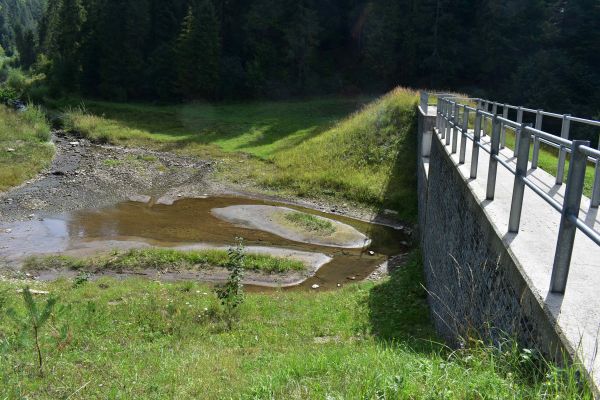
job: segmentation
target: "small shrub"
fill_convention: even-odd
[[[43,309],[39,310],[35,301],[29,288],[25,287],[22,291],[27,315],[23,316],[19,315],[15,310],[11,308],[7,310],[7,314],[15,321],[21,333],[31,330],[34,339],[37,356],[38,367],[40,375],[43,375],[43,357],[40,342],[40,331],[49,318],[56,303],[56,297],[50,297],[47,301]]]
[[[6,85],[17,93],[18,96],[21,96],[25,91],[27,87],[27,79],[24,73],[19,69],[9,69],[6,81]]]
[[[18,99],[18,95],[14,89],[5,85],[0,85],[0,103],[4,104],[8,104],[13,102],[17,100]]]
[[[82,271],[77,274],[73,281],[73,287],[76,288],[80,286],[84,285],[90,280],[91,276],[91,274],[87,272]]]
[[[221,300],[221,303],[224,308],[224,315],[228,328],[231,329],[234,321],[238,316],[238,309],[244,300],[242,279],[243,279],[245,260],[245,252],[242,238],[237,238],[237,245],[228,250],[229,260],[227,267],[230,272],[227,282],[216,290],[217,297]]]

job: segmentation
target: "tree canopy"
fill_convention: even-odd
[[[596,0],[509,0],[501,2],[490,0],[63,0],[49,0],[36,37],[21,36],[22,48],[35,41],[38,55],[45,54],[50,62],[48,77],[58,90],[114,99],[215,99],[269,97],[273,98],[334,93],[379,92],[399,85],[462,91],[516,103],[592,116],[600,112],[600,7]],[[31,4],[31,16],[41,0],[3,0],[11,4]],[[23,65],[31,64],[32,55],[23,50]]]

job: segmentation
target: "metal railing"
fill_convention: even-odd
[[[525,187],[529,188],[561,214],[561,218],[550,286],[550,290],[555,293],[565,293],[565,291],[577,228],[600,247],[600,233],[589,227],[579,216],[584,189],[584,181],[588,162],[595,162],[596,172],[591,207],[597,207],[600,194],[600,149],[591,148],[589,141],[569,140],[569,125],[571,121],[600,126],[600,121],[595,121],[518,107],[516,122],[508,118],[508,108],[513,106],[499,104],[480,99],[460,98],[449,95],[439,95],[437,99],[436,126],[441,139],[444,144],[451,147],[452,155],[458,152],[459,164],[465,164],[467,143],[469,139],[473,144],[471,156],[470,179],[477,179],[479,155],[480,149],[490,154],[486,191],[486,200],[494,200],[495,194],[498,163],[515,175],[508,228],[509,232],[518,234],[521,218]],[[536,169],[539,152],[539,143],[546,143],[559,149],[558,175],[564,173],[567,152],[571,154],[565,194],[562,204],[538,187],[528,176],[530,150],[533,141],[531,168]],[[505,142],[507,129],[513,129],[516,139],[515,146],[516,168],[498,155]],[[548,116],[563,119],[563,135],[556,136],[542,130],[542,116]],[[523,122],[523,112],[536,112],[536,126]],[[421,95],[421,108],[426,111],[429,101],[429,95]],[[481,139],[486,134],[490,135],[489,144],[484,144]],[[469,128],[471,114],[473,118],[473,130]],[[562,180],[557,177],[556,184],[562,184]],[[503,110],[499,114],[499,106]],[[460,147],[458,142],[460,136]]]

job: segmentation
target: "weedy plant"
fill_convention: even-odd
[[[25,287],[23,290],[23,297],[27,315],[23,316],[20,315],[12,308],[7,309],[7,315],[13,319],[19,328],[19,332],[23,335],[28,331],[31,330],[34,340],[37,357],[39,371],[40,375],[43,375],[43,359],[40,342],[40,331],[48,320],[56,303],[57,300],[54,296],[47,299],[44,307],[40,310],[37,305],[29,288]]]
[[[221,302],[223,309],[224,318],[227,324],[229,330],[232,328],[233,322],[237,319],[239,307],[244,302],[243,286],[242,281],[244,273],[245,261],[245,250],[242,238],[236,238],[237,245],[229,249],[228,252],[229,260],[226,266],[230,272],[227,282],[223,285],[217,288],[216,293]]]
[[[84,271],[80,271],[74,279],[73,282],[73,288],[76,288],[80,286],[84,285],[89,281],[91,277],[90,273]]]

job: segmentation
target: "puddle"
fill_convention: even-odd
[[[368,277],[377,267],[391,256],[406,252],[410,249],[401,243],[408,243],[408,236],[398,229],[369,223],[342,216],[328,214],[287,204],[233,197],[210,197],[178,200],[171,205],[128,201],[103,209],[77,211],[67,215],[23,222],[9,226],[2,226],[2,230],[11,229],[10,233],[1,233],[0,257],[10,260],[15,260],[28,255],[73,250],[97,241],[124,242],[128,241],[143,242],[154,246],[173,247],[197,243],[220,245],[234,244],[234,237],[243,237],[247,246],[270,246],[309,252],[322,253],[332,258],[330,262],[321,267],[314,276],[296,287],[309,289],[314,283],[325,289],[351,282],[350,277],[357,281]],[[240,227],[218,218],[211,213],[211,209],[228,207],[237,205],[262,205],[283,206],[332,219],[351,226],[371,239],[369,246],[362,249],[340,248],[298,242],[281,237],[269,232]],[[376,254],[370,255],[370,250]]]

